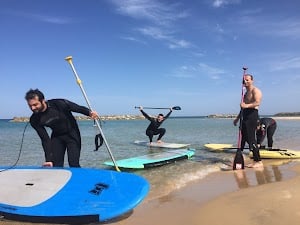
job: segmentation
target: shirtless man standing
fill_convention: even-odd
[[[258,88],[253,85],[253,76],[247,73],[244,77],[244,85],[246,89],[246,92],[240,105],[241,109],[240,113],[234,121],[235,127],[236,125],[242,115],[241,130],[242,135],[241,146],[242,151],[246,142],[249,144],[249,148],[253,153],[253,160],[254,160],[253,164],[248,165],[248,167],[258,168],[263,166],[260,156],[259,151],[256,140],[256,131],[258,120],[259,122],[258,110],[262,97],[262,93]]]

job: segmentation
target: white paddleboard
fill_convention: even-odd
[[[137,140],[133,142],[135,143],[134,144],[145,146],[159,148],[168,148],[172,149],[185,148],[191,144],[170,143],[162,142],[163,143],[152,142],[150,146],[150,143],[146,141],[141,141]]]

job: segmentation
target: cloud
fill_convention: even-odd
[[[292,57],[294,58],[290,58],[285,60],[281,60],[280,62],[274,63],[274,64],[271,69],[273,71],[279,71],[293,69],[299,69],[300,67],[300,57]]]
[[[71,23],[71,19],[62,17],[45,16],[43,15],[31,15],[33,19],[34,18],[43,22],[45,22],[55,24],[67,24]]]
[[[268,35],[275,35],[279,37],[286,37],[294,39],[299,39],[300,37],[300,23],[299,19],[298,22],[296,19],[288,18],[288,19],[277,21],[272,21],[268,22],[270,23],[264,24],[264,28],[268,28],[266,29],[264,29],[262,33]]]
[[[20,17],[28,19],[30,19],[42,22],[54,24],[68,24],[72,22],[72,21],[70,18],[61,16],[55,16],[39,14],[34,13],[30,13],[19,11],[5,10],[7,11],[1,12],[11,16]]]
[[[182,66],[178,68],[177,68],[175,72],[171,75],[172,77],[181,78],[192,78],[196,77],[198,72],[197,73],[197,68],[193,66]]]
[[[189,42],[185,40],[181,39],[176,39],[172,33],[162,29],[158,27],[142,27],[144,28],[139,28],[137,29],[140,33],[144,35],[152,38],[158,40],[162,40],[166,41],[168,46],[170,49],[183,48],[188,48],[192,47],[192,44]]]
[[[128,40],[134,42],[140,43],[143,44],[148,44],[146,42],[141,40],[134,37],[126,36],[122,37],[121,38],[121,39]]]
[[[16,11],[8,10],[4,12],[5,14],[13,16],[20,17],[28,19],[31,19],[42,22],[54,24],[61,24],[59,25],[68,24],[72,22],[72,21],[70,18],[59,16],[41,15],[41,14],[30,13],[18,11]]]
[[[161,1],[149,0],[113,0],[111,1],[117,8],[117,12],[123,15],[129,16],[136,19],[142,19],[147,20],[153,23],[161,25],[168,25],[173,22],[179,19],[184,18],[188,16],[187,12],[178,10],[179,6],[178,4],[174,4],[168,5]]]
[[[134,29],[143,35],[159,41],[164,41],[169,49],[189,48],[193,46],[189,41],[182,39],[176,38],[176,33],[174,30],[175,22],[181,19],[185,18],[189,16],[187,12],[181,9],[179,4],[167,4],[161,1],[151,0],[112,0],[111,2],[116,6],[116,10],[119,14],[123,15],[128,16],[137,20],[144,21],[145,25],[139,28]]]
[[[215,30],[217,33],[221,33],[221,34],[225,32],[221,25],[219,24],[217,24],[215,28]]]
[[[288,15],[282,14],[270,14],[266,13],[263,9],[259,8],[259,9],[248,10],[236,15],[239,18],[233,18],[233,25],[238,23],[238,27],[246,28],[246,31],[250,33],[254,34],[258,36],[264,36],[288,38],[296,40],[296,39],[300,39],[300,23],[299,18],[293,18]]]
[[[241,2],[241,0],[215,0],[212,2],[212,6],[216,8],[218,8],[226,5],[237,4]]]
[[[165,32],[167,31],[164,31],[161,29],[157,27],[145,27],[136,29],[137,30],[144,35],[151,37],[154,39],[161,40],[167,40],[172,38],[173,37]]]
[[[208,65],[204,63],[199,63],[198,66],[199,67],[199,71],[200,71],[210,76],[211,79],[219,79],[220,77],[220,75],[225,74],[225,71],[221,69],[214,67]]]
[[[173,49],[180,48],[190,48],[192,46],[191,43],[185,40],[181,40],[174,39],[170,40],[168,41],[170,41],[169,46],[169,48]]]
[[[221,75],[225,74],[226,73],[224,70],[214,67],[208,65],[204,63],[200,63],[194,66],[192,65],[187,66],[187,65],[182,66],[176,70],[177,71],[172,74],[173,77],[182,78],[192,78],[199,77],[199,75],[203,75],[208,77],[211,79],[216,80],[220,79]]]

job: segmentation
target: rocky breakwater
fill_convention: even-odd
[[[100,116],[100,120],[132,120],[143,119],[145,118],[141,115],[106,115],[104,116]],[[14,118],[9,121],[11,122],[27,122],[29,121],[29,117],[12,117]],[[86,116],[75,116],[76,120],[80,121],[91,120],[91,118]]]
[[[237,116],[237,114],[212,114],[207,116],[209,118],[236,118]]]

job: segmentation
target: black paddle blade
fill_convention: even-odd
[[[172,107],[172,110],[181,110],[181,107],[179,106],[176,106]]]
[[[244,169],[244,159],[241,149],[238,149],[234,158],[233,166],[233,170]]]

